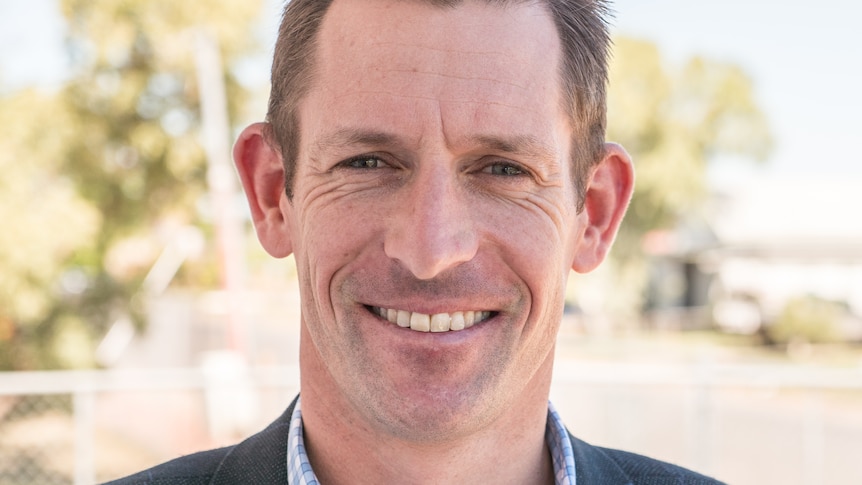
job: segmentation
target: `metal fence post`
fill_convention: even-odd
[[[73,408],[75,428],[75,458],[74,485],[91,485],[95,483],[95,441],[94,437],[95,429],[95,392],[91,389],[78,387],[73,394]]]
[[[807,407],[803,424],[803,458],[802,469],[803,483],[813,485],[823,484],[824,474],[825,450],[825,429],[823,407],[823,396],[808,396]]]
[[[713,464],[713,452],[712,441],[715,435],[714,431],[713,392],[713,381],[712,368],[705,364],[700,364],[696,371],[694,411],[695,419],[695,437],[693,441],[695,454],[694,461],[699,471],[710,474]]]

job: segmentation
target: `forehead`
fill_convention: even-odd
[[[486,126],[489,131],[510,131],[516,124],[531,129],[550,129],[559,122],[561,103],[559,84],[559,39],[552,19],[544,8],[534,3],[514,3],[508,6],[490,5],[485,2],[468,0],[454,7],[440,7],[422,1],[376,0],[336,0],[326,14],[317,39],[314,80],[308,95],[316,112],[338,113],[339,123],[397,125],[383,128],[410,129],[412,124],[424,126],[436,117],[442,124],[447,120],[459,123],[450,132],[459,133],[468,125],[479,128],[495,119],[497,126]],[[406,121],[403,115],[405,109],[416,114]],[[311,121],[301,108],[303,122]]]

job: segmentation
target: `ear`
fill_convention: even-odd
[[[266,251],[271,255],[278,258],[285,257],[292,253],[291,233],[284,209],[289,208],[284,189],[284,171],[280,151],[272,147],[268,139],[268,127],[266,123],[257,123],[249,126],[242,131],[234,147],[233,155],[250,208],[253,221],[259,240]]]
[[[605,147],[605,154],[602,160],[593,170],[586,190],[583,216],[586,220],[586,226],[577,247],[572,267],[576,272],[585,273],[593,270],[604,260],[612,244],[631,198],[634,184],[634,173],[631,159],[625,150],[617,144],[607,143]]]

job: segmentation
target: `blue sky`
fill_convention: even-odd
[[[655,40],[670,61],[678,62],[688,56],[699,54],[736,63],[744,67],[754,81],[757,99],[767,115],[776,139],[776,148],[765,172],[771,175],[826,178],[853,176],[862,179],[862,157],[857,146],[862,139],[862,31],[858,24],[862,16],[862,3],[849,0],[820,0],[816,2],[793,0],[727,0],[720,2],[703,2],[672,0],[621,0],[616,3],[616,28],[618,32]]]
[[[692,55],[701,55],[742,65],[755,82],[756,97],[767,115],[776,139],[776,148],[767,166],[755,169],[743,164],[727,163],[716,177],[771,177],[862,178],[862,156],[856,146],[862,139],[862,29],[857,25],[862,16],[862,3],[849,0],[820,0],[816,2],[761,0],[727,0],[720,2],[699,2],[679,0],[620,0],[615,3],[614,32],[656,41],[669,63],[678,63]],[[56,9],[56,0],[1,0],[0,5],[0,76],[7,85],[20,86],[35,83],[50,86],[62,77],[65,67],[62,45],[63,23]],[[280,1],[269,0],[262,27],[274,34]],[[267,75],[268,65],[261,68],[262,80]]]

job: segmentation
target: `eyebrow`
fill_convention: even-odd
[[[491,151],[538,160],[544,163],[553,164],[557,159],[555,150],[543,141],[532,135],[476,135],[462,138],[458,144],[464,144],[475,149],[476,147]],[[324,136],[315,143],[316,149],[320,151],[339,147],[360,145],[373,146],[388,146],[403,147],[407,145],[402,138],[390,133],[380,131],[348,128],[342,128]]]
[[[528,135],[495,136],[491,135],[478,135],[468,139],[472,143],[491,150],[542,161],[548,163],[554,162],[557,158],[553,149],[545,143],[534,136]]]
[[[317,140],[315,144],[316,148],[323,151],[333,148],[355,145],[369,145],[373,146],[388,145],[404,145],[397,136],[388,133],[377,131],[357,129],[342,128]]]

